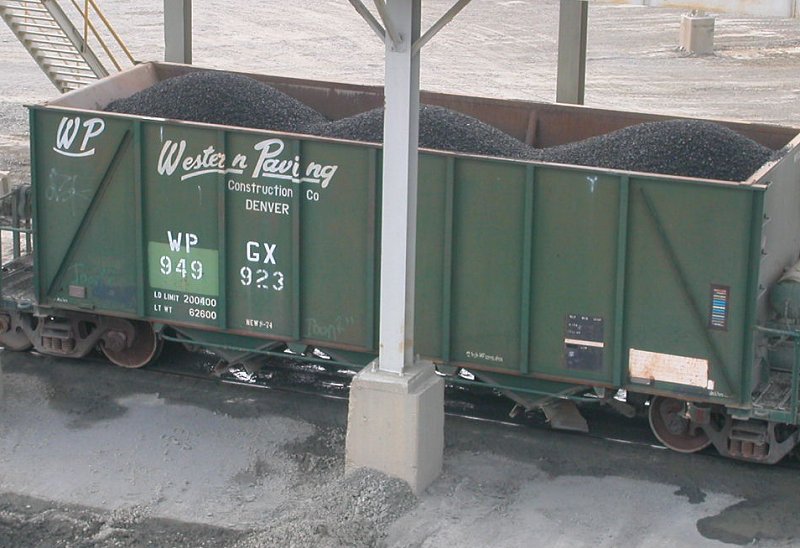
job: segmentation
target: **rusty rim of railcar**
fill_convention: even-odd
[[[127,368],[139,368],[143,367],[152,361],[159,355],[164,342],[157,336],[149,322],[131,320],[126,322],[131,326],[132,336],[117,330],[110,331],[111,339],[106,338],[100,346],[105,356],[116,365]]]
[[[702,429],[692,424],[687,412],[687,403],[681,400],[662,396],[654,396],[650,402],[649,411],[649,421],[654,434],[660,442],[670,449],[684,453],[691,453],[699,451],[711,445],[711,440]]]

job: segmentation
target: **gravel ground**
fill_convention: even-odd
[[[289,503],[267,528],[252,534],[247,538],[236,544],[236,548],[256,548],[267,546],[303,547],[310,546],[339,547],[380,545],[385,539],[388,526],[401,516],[417,505],[417,500],[406,483],[371,470],[358,470],[347,476],[341,476],[335,481],[326,483],[312,497],[299,503]]]
[[[133,507],[109,512],[72,504],[54,504],[43,499],[0,493],[0,546],[20,548],[28,546],[78,548],[144,546],[181,546],[214,547],[230,545],[245,537],[241,531],[206,525],[189,523],[147,516],[147,508]]]
[[[531,542],[554,546],[719,546],[723,543],[772,547],[796,546],[800,528],[795,512],[800,491],[797,469],[746,465],[705,454],[684,455],[651,447],[646,443],[613,443],[606,439],[446,417],[445,464],[442,476],[417,499],[404,484],[372,472],[342,475],[347,401],[324,399],[311,395],[220,384],[143,370],[131,371],[96,362],[81,362],[2,352],[0,364],[0,546],[212,546],[244,548],[259,546],[331,547],[530,546]],[[182,358],[173,351],[165,356],[172,362]]]

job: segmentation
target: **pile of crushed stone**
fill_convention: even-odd
[[[326,118],[314,109],[276,89],[246,76],[224,72],[198,71],[164,80],[129,97],[114,101],[106,107],[106,111],[112,112],[242,127],[302,133],[311,125],[325,122]]]
[[[531,147],[498,129],[475,118],[440,106],[428,105],[421,105],[419,119],[419,146],[423,148],[510,158],[526,158],[530,153]],[[311,127],[310,132],[316,135],[345,139],[378,143],[383,142],[384,120],[384,108],[378,108],[349,117]]]
[[[265,546],[306,547],[318,546],[331,547],[368,547],[377,546],[385,536],[388,526],[414,506],[417,500],[407,483],[372,470],[360,469],[324,485],[305,501],[295,502],[274,518],[267,527],[236,543],[236,548],[255,548]]]
[[[773,151],[717,123],[695,120],[673,120],[638,124],[603,135],[568,144],[542,149],[536,149],[492,126],[472,117],[440,106],[421,105],[419,146],[423,148],[498,157],[719,180],[744,181],[773,156]],[[314,135],[375,143],[383,142],[383,107],[331,122],[312,108],[274,88],[246,76],[229,73],[200,71],[168,79],[127,98],[111,102],[106,111]]]
[[[669,120],[634,125],[603,135],[577,142],[543,149],[532,149],[527,158],[538,161],[701,178],[735,181],[744,181],[773,156],[772,150],[717,123],[697,120]]]

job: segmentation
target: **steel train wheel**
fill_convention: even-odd
[[[133,334],[132,340],[128,340],[127,334],[117,330],[110,331],[104,338],[100,346],[104,354],[112,363],[126,368],[141,368],[148,364],[159,355],[164,342],[157,336],[148,322],[140,321],[129,321]]]
[[[684,453],[691,453],[699,451],[709,446],[712,442],[702,429],[692,427],[689,419],[685,416],[686,410],[686,402],[672,398],[656,396],[651,399],[649,410],[649,420],[652,431],[659,441],[667,447],[673,450]]]
[[[31,349],[33,345],[24,330],[21,324],[23,320],[21,314],[17,313],[6,314],[2,313],[0,316],[0,346],[10,351],[21,352]]]

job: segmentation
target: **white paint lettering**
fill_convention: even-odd
[[[231,168],[234,169],[242,170],[246,169],[248,164],[246,155],[241,154],[237,154],[231,163]]]
[[[260,243],[255,241],[248,241],[246,245],[246,254],[248,262],[253,262],[267,264],[271,264],[276,265],[276,261],[274,255],[278,244],[271,244],[267,242]],[[262,246],[264,250],[263,261],[261,250]]]
[[[193,233],[189,233],[177,232],[174,238],[171,230],[167,230],[167,237],[169,245],[171,251],[176,252],[180,251],[183,246],[188,254],[191,252],[191,248],[197,245],[199,241],[198,236]]]
[[[178,166],[186,148],[186,143],[183,139],[179,143],[175,143],[171,140],[167,140],[162,147],[159,157],[158,164],[158,173],[161,175],[172,175]]]
[[[267,139],[269,140],[262,141],[253,146],[256,151],[260,151],[260,155],[251,177],[256,178],[262,175],[262,170],[267,171],[264,166],[266,161],[280,155],[284,148],[284,144],[282,140],[278,139]]]
[[[253,211],[265,213],[270,213],[284,215],[289,215],[289,204],[278,202],[254,200],[249,198],[245,200],[245,209],[248,211]]]
[[[56,137],[56,147],[63,150],[68,150],[72,145],[76,137],[80,127],[80,118],[76,116],[74,119],[67,117],[63,117],[59,124]]]
[[[259,243],[254,241],[249,241],[246,245],[247,260],[251,262],[258,262],[260,257],[259,258],[259,253],[260,247]]]
[[[99,118],[93,118],[84,122],[83,126],[86,130],[80,149],[82,151],[86,151],[88,144],[88,142],[91,138],[99,136],[105,129],[105,122]]]
[[[72,118],[66,116],[61,119],[56,132],[56,145],[53,150],[62,155],[72,157],[83,157],[95,154],[95,148],[88,149],[90,140],[100,135],[105,128],[105,122],[99,118],[94,118],[87,120],[81,124],[81,119],[78,115]],[[77,151],[70,150],[76,142],[82,127],[84,129],[84,133]]]
[[[336,165],[329,165],[325,166],[312,162],[307,166],[306,173],[307,178],[315,179],[317,180],[308,182],[316,182],[320,184],[323,189],[329,185],[338,168]]]

